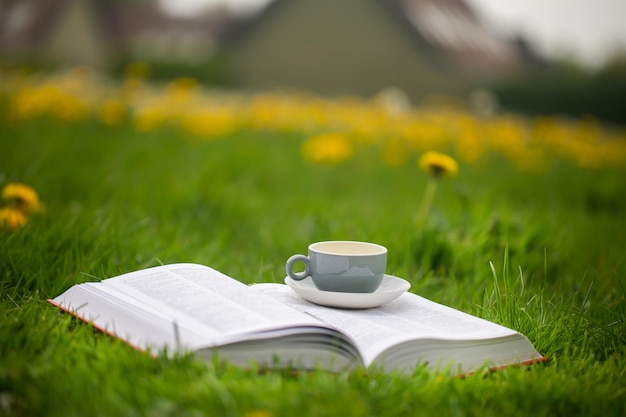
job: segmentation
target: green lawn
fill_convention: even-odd
[[[442,179],[426,222],[414,223],[428,177],[416,167],[414,153],[407,164],[393,168],[382,162],[378,147],[359,144],[351,158],[336,164],[309,163],[300,150],[309,133],[245,127],[205,140],[192,140],[181,130],[168,126],[142,133],[126,123],[111,128],[89,118],[76,124],[36,117],[25,121],[0,122],[0,186],[17,181],[33,187],[46,207],[19,231],[0,231],[0,415],[88,416],[93,415],[163,416],[194,415],[257,416],[479,415],[484,416],[626,415],[626,166],[587,169],[548,154],[542,171],[522,171],[496,151],[472,163],[461,161],[458,176]],[[74,284],[164,263],[191,262],[206,264],[244,282],[282,282],[286,258],[315,241],[334,239],[366,240],[382,244],[389,248],[388,272],[411,281],[414,293],[519,330],[528,336],[548,362],[527,367],[517,367],[459,378],[418,369],[410,376],[390,375],[362,370],[339,374],[274,372],[237,368],[218,361],[203,363],[190,356],[154,359],[77,322],[45,302]]]

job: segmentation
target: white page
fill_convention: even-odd
[[[347,335],[355,342],[362,354],[366,367],[386,349],[396,344],[418,338],[454,340],[469,340],[494,338],[518,333],[510,329],[433,302],[411,293],[407,293],[387,304],[376,308],[359,310],[347,310],[320,306],[306,301],[301,298],[287,286],[282,284],[259,284],[251,287],[277,299],[283,303],[317,318],[335,327]]]
[[[173,322],[170,317],[152,309],[147,309],[142,306],[138,306],[136,300],[97,282],[89,282],[74,286],[51,301],[54,304],[91,324],[104,332],[115,335],[133,346],[142,350],[151,349],[159,350],[165,348],[171,351],[205,345],[207,341],[206,336]]]
[[[252,290],[246,285],[217,271],[205,266],[190,264],[173,264],[129,273],[102,281],[103,284],[132,298],[163,315],[195,332],[205,334],[212,345],[247,339],[241,334],[265,331],[286,327],[307,326],[319,326],[323,324],[308,315],[277,302],[272,298]]]

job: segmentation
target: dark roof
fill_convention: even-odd
[[[63,0],[3,0],[0,4],[0,47],[6,52],[36,47],[49,34],[63,10],[73,1],[84,1],[92,8],[94,21],[116,46],[124,46],[143,33],[150,31],[155,32],[167,32],[177,31],[213,39],[224,23],[226,18],[223,14],[203,15],[196,18],[173,18],[160,11],[157,2],[148,0],[141,1]]]
[[[64,0],[5,0],[0,5],[0,39],[3,47],[27,47],[40,41],[47,33],[64,4]]]
[[[519,41],[506,39],[491,32],[465,0],[375,0],[380,2],[397,24],[416,44],[416,48],[471,72],[500,71],[518,67],[527,56],[526,51],[521,50]],[[243,18],[231,20],[220,33],[226,48],[246,39],[257,25],[262,24],[266,18],[288,2],[285,0],[274,0],[257,14]]]
[[[489,31],[485,23],[481,21],[472,8],[463,0],[401,0],[395,2],[400,4],[406,17],[414,27],[428,42],[439,50],[448,58],[457,63],[469,68],[474,68],[482,70],[487,68],[498,69],[504,69],[509,66],[516,66],[520,64],[521,55],[517,44],[494,34]]]

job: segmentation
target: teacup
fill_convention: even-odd
[[[383,279],[385,273],[387,258],[387,249],[383,246],[372,243],[352,241],[327,241],[310,244],[308,248],[308,256],[297,254],[290,257],[286,263],[286,272],[292,280],[300,280],[310,277],[317,288],[324,291],[363,293],[370,293],[376,291]],[[306,269],[301,272],[294,272],[293,267],[296,262],[302,262]]]

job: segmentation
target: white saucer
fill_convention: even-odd
[[[360,309],[376,307],[386,303],[398,297],[407,291],[410,287],[410,283],[403,279],[389,275],[385,275],[381,284],[375,292],[371,293],[354,293],[322,291],[317,289],[310,278],[306,278],[300,281],[296,281],[286,276],[285,283],[304,299],[313,303],[324,306],[355,309]]]

